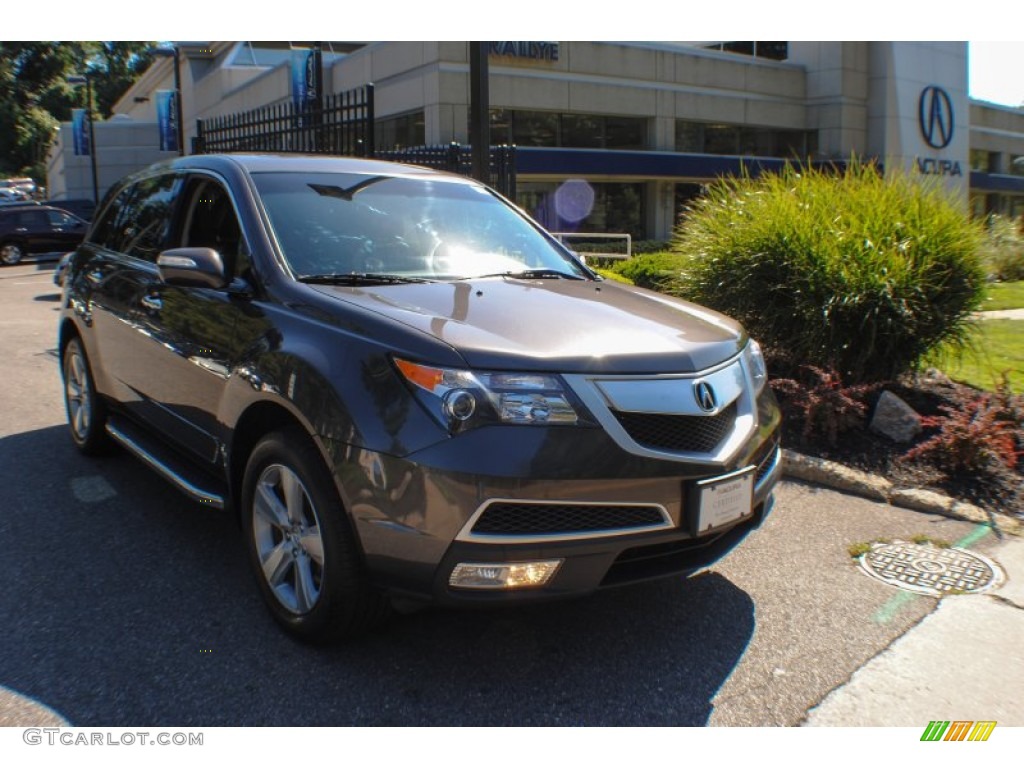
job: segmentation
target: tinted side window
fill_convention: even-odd
[[[137,184],[122,218],[123,224],[120,228],[123,236],[119,250],[134,257],[154,262],[160,251],[164,248],[171,224],[178,181],[176,176],[169,174],[144,180]]]
[[[45,230],[49,228],[49,222],[44,212],[33,210],[27,210],[18,212],[18,226],[33,231]]]
[[[92,229],[89,237],[89,241],[103,247],[113,250],[120,250],[121,239],[119,227],[123,212],[126,207],[133,187],[126,187],[116,194],[104,211],[101,218]]]
[[[65,213],[50,210],[46,212],[51,226],[67,228],[73,227],[77,223],[77,219]]]
[[[184,230],[182,234],[182,245],[188,247],[209,247],[221,253],[228,275],[237,274],[240,256],[244,258],[245,247],[238,218],[227,190],[219,183],[210,179],[193,179],[188,188]]]

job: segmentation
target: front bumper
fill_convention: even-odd
[[[343,499],[354,523],[370,573],[380,588],[448,605],[485,605],[545,600],[586,594],[602,588],[676,574],[689,574],[711,565],[758,527],[772,510],[772,490],[781,474],[778,409],[770,392],[758,402],[758,427],[732,459],[720,467],[660,460],[627,453],[601,429],[509,427],[476,430],[402,459],[337,444],[335,464]],[[499,501],[520,502],[526,506],[630,507],[652,511],[634,527],[577,524],[562,530],[531,528],[500,532],[477,525],[482,513]],[[755,467],[752,513],[741,519],[698,537],[691,494],[696,482],[747,467]],[[476,590],[449,587],[449,577],[458,563],[507,563],[563,559],[555,576],[544,586],[509,590]]]

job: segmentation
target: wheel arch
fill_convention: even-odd
[[[301,431],[315,446],[330,474],[334,476],[330,455],[310,424],[283,404],[269,400],[262,400],[251,404],[242,412],[233,428],[226,469],[232,507],[236,515],[240,516],[241,510],[239,503],[246,467],[253,450],[263,437],[273,432],[291,428]],[[347,508],[342,489],[337,488],[342,504]],[[335,477],[334,485],[339,486]]]

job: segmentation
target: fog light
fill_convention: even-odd
[[[449,580],[449,585],[456,588],[475,589],[514,589],[544,586],[555,574],[564,560],[561,559],[554,560],[514,563],[460,563],[453,570]]]

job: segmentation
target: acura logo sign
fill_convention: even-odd
[[[708,413],[713,413],[717,407],[716,397],[712,388],[706,381],[702,381],[695,382],[693,386],[695,399],[699,407],[704,411]]]
[[[937,149],[944,149],[952,140],[954,128],[954,114],[951,100],[948,94],[944,89],[933,85],[925,88],[921,93],[919,104],[919,124],[923,138],[930,147]]]

